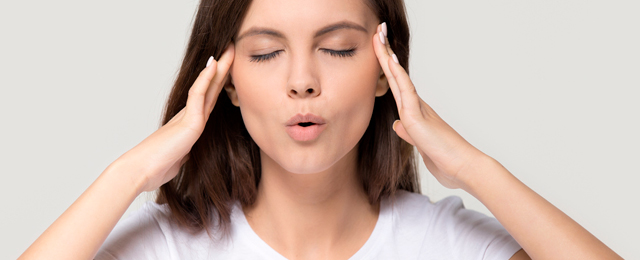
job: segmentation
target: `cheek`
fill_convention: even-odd
[[[326,73],[324,74],[330,75],[324,85],[323,91],[331,94],[332,98],[343,101],[345,105],[359,106],[362,107],[364,106],[373,108],[373,103],[375,99],[375,93],[377,84],[381,70],[375,54],[372,49],[368,48],[359,51],[359,54],[348,60],[333,64],[325,67]]]
[[[367,46],[360,49],[354,57],[335,57],[324,54],[317,56],[315,69],[308,71],[318,83],[322,94],[315,100],[310,101],[316,109],[320,107],[328,113],[352,122],[359,121],[364,118],[368,124],[373,108],[376,87],[381,69],[372,47]],[[268,127],[264,121],[289,116],[300,109],[300,102],[287,96],[287,84],[288,68],[291,67],[287,60],[282,57],[270,63],[257,65],[245,60],[238,60],[232,65],[231,74],[234,81],[240,106],[247,128],[254,126],[259,129],[263,127]]]
[[[321,95],[307,100],[293,99],[287,95],[287,78],[289,74],[287,61],[281,60],[272,63],[267,66],[256,66],[247,62],[234,63],[231,72],[234,81],[243,119],[248,132],[264,153],[285,169],[295,172],[316,172],[331,166],[353,149],[360,140],[369,125],[375,99],[375,90],[380,71],[373,49],[364,51],[352,58],[320,57],[308,75],[317,81],[321,90]],[[313,146],[301,146],[289,138],[283,125],[286,120],[301,109],[309,109],[326,117],[331,123]]]
[[[270,99],[268,98],[282,93],[275,93],[277,92],[273,83],[273,79],[275,79],[277,74],[264,69],[256,69],[255,66],[246,61],[242,61],[236,62],[232,65],[231,77],[233,78],[239,104],[241,110],[254,111],[269,105]]]
[[[372,49],[366,49],[360,51],[356,58],[347,62],[348,59],[332,66],[325,67],[326,75],[332,75],[324,82],[323,93],[328,95],[330,106],[334,113],[336,119],[340,121],[340,129],[336,136],[339,137],[337,142],[341,142],[347,148],[355,146],[360,140],[370,123],[375,101],[375,95],[377,83],[380,75],[380,67],[375,54]]]
[[[233,78],[243,121],[247,130],[254,140],[260,145],[271,141],[268,137],[273,135],[277,127],[281,120],[279,114],[283,114],[281,103],[283,94],[281,90],[277,90],[273,80],[280,74],[257,69],[247,62],[239,62],[232,65],[231,77]]]

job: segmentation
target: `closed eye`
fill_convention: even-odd
[[[356,48],[355,47],[350,49],[344,50],[321,49],[322,51],[331,55],[335,57],[350,57],[354,55],[355,53]],[[253,62],[262,62],[267,61],[273,58],[280,54],[283,50],[279,50],[268,54],[260,55],[251,55],[251,57],[250,61]]]
[[[284,50],[279,50],[268,54],[262,55],[252,55],[250,61],[253,62],[261,62],[269,60],[275,57],[281,52]]]
[[[322,49],[322,50],[331,55],[337,57],[350,57],[354,55],[355,53],[355,48],[350,48],[352,49],[342,50],[338,50]]]

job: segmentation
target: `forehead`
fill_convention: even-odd
[[[253,27],[262,27],[275,28],[287,35],[308,35],[313,36],[317,29],[329,24],[346,21],[355,23],[368,29],[377,26],[377,18],[373,12],[364,2],[368,0],[253,0],[239,30],[237,35],[241,35]]]

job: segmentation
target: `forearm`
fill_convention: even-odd
[[[92,259],[124,213],[140,192],[138,182],[125,172],[123,168],[113,164],[108,167],[72,205],[52,224],[44,232],[18,259]]]
[[[469,181],[466,190],[483,203],[529,255],[533,259],[621,259],[620,257],[580,225],[520,181],[498,162],[488,156],[473,169],[473,179]]]

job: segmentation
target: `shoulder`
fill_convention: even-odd
[[[412,219],[416,218],[424,222],[425,217],[436,217],[448,214],[452,214],[457,211],[464,208],[463,202],[461,198],[456,196],[450,196],[434,203],[429,197],[425,195],[404,190],[398,190],[395,195],[396,196],[389,199],[390,206],[404,218]]]
[[[126,230],[147,231],[160,230],[166,228],[170,224],[169,217],[171,212],[167,204],[158,204],[153,201],[147,201],[137,210],[132,212],[129,216],[120,220],[112,232],[122,232]]]
[[[428,232],[432,234],[434,230],[439,232],[448,227],[455,226],[459,223],[464,223],[470,216],[481,217],[487,217],[477,212],[465,209],[462,199],[457,196],[450,196],[435,202],[425,195],[404,190],[398,190],[394,196],[389,198],[388,205],[396,229],[404,229],[413,230],[410,232]]]
[[[441,236],[443,230],[438,228],[443,226],[439,221],[450,218],[445,215],[451,215],[451,212],[462,205],[462,200],[458,197],[450,197],[434,203],[428,196],[418,193],[411,192],[404,190],[399,190],[392,196],[388,197],[382,207],[386,215],[388,215],[393,229],[393,234],[400,240],[408,240],[398,244],[407,244],[409,239],[415,248],[416,243],[422,244],[422,241],[427,241],[432,236]]]
[[[421,241],[420,246],[420,255],[425,258],[432,259],[471,259],[475,258],[486,259],[507,259],[521,248],[496,219],[473,210],[466,209],[462,199],[457,196],[449,196],[434,203],[428,196],[403,190],[396,194],[393,210],[397,218],[394,222],[395,229],[406,230],[402,233],[412,233],[412,239]]]
[[[162,259],[162,254],[167,252],[167,237],[166,235],[171,227],[170,221],[168,220],[170,211],[166,205],[160,205],[152,201],[148,201],[140,208],[118,222],[103,244],[95,258],[96,259],[115,259],[123,257],[139,258],[143,259],[148,258]]]
[[[229,241],[224,240],[213,226],[210,233],[203,229],[195,230],[180,225],[172,216],[171,210],[167,204],[158,204],[153,201],[148,201],[139,209],[117,223],[96,255],[95,259],[209,259],[211,255],[219,256],[223,259],[227,256],[231,256],[239,247],[235,248],[229,247]],[[232,224],[238,219],[239,214],[232,214]],[[211,215],[213,224],[218,220]]]
[[[128,235],[131,233],[149,235],[149,232],[159,231],[165,227],[163,226],[169,223],[168,218],[169,220],[170,211],[167,205],[162,205],[152,201],[146,201],[138,210],[134,211],[128,216],[120,220],[110,235]]]
[[[467,223],[468,221],[479,220],[497,222],[494,218],[485,215],[476,211],[465,208],[463,201],[459,196],[450,196],[435,202],[431,200],[428,196],[403,190],[399,190],[394,197],[390,200],[390,204],[397,215],[406,221],[411,220],[416,220],[423,224],[427,221],[431,224],[438,224],[441,228],[443,224],[456,225],[456,223]]]

